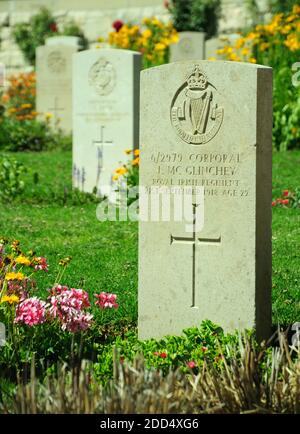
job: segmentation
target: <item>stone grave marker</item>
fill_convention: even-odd
[[[49,46],[56,45],[71,46],[76,48],[77,50],[80,46],[80,38],[76,36],[52,36],[54,37],[47,38],[45,42],[45,45]]]
[[[139,77],[141,66],[141,57],[139,53],[127,50],[109,49],[94,49],[78,53],[74,56],[73,71],[73,126],[73,186],[90,193],[96,188],[99,194],[109,196],[113,188],[112,175],[119,166],[127,162],[130,157],[125,155],[125,150],[138,148],[139,140],[138,134],[139,108]]]
[[[231,62],[187,61],[144,70],[141,75],[141,107],[140,130],[141,157],[140,176],[140,196],[141,218],[139,230],[139,338],[144,339],[181,334],[184,328],[200,325],[201,321],[208,319],[218,324],[228,331],[255,327],[259,339],[268,337],[271,324],[271,178],[272,130],[272,69],[258,65]],[[165,199],[169,196],[170,218],[152,219],[150,213],[155,193]],[[175,204],[184,192],[186,200],[181,207],[191,215],[188,219],[175,218]],[[161,200],[159,210],[162,214],[166,209],[165,201]]]
[[[205,59],[205,32],[192,32],[188,31],[186,32],[179,32],[179,39],[178,43],[170,46],[170,56],[171,62],[186,60],[197,59]]]
[[[36,55],[37,92],[37,110],[42,118],[47,112],[52,115],[50,121],[53,127],[60,128],[66,133],[70,133],[72,129],[72,56],[78,50],[74,47],[59,45],[54,46],[42,46],[37,48]]]

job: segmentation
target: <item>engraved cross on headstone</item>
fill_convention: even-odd
[[[221,235],[217,238],[201,238],[196,236],[196,210],[197,204],[192,204],[193,208],[193,232],[191,237],[179,237],[171,235],[170,240],[171,245],[177,243],[192,245],[192,299],[192,303],[191,307],[196,307],[196,289],[195,291],[196,285],[196,245],[204,244],[207,245],[212,245],[219,246],[221,242]]]
[[[50,106],[49,110],[54,113],[54,122],[56,127],[59,121],[59,117],[58,112],[63,111],[64,111],[64,108],[59,108],[58,99],[58,97],[55,97],[54,100],[54,107],[51,108]]]
[[[98,186],[99,181],[101,173],[104,167],[103,166],[103,146],[106,145],[112,145],[114,141],[108,140],[104,140],[104,132],[105,126],[101,125],[100,140],[93,140],[93,144],[97,146],[97,175],[96,186]]]

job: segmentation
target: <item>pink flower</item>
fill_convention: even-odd
[[[115,32],[119,32],[119,31],[123,26],[124,25],[123,21],[119,20],[115,20],[112,25],[112,27],[117,31]]]
[[[16,311],[16,316],[14,322],[17,323],[22,323],[31,326],[35,325],[40,324],[46,321],[46,310],[47,306],[46,302],[41,300],[36,297],[31,297],[33,298],[28,298],[23,301],[17,306]]]
[[[90,327],[93,316],[94,315],[84,312],[84,309],[90,307],[89,297],[87,292],[81,289],[70,289],[65,286],[58,285],[50,290],[50,306],[49,313],[52,318],[58,319],[61,324],[63,330],[67,330],[72,332],[76,332],[80,330],[85,330]]]
[[[117,295],[115,294],[102,292],[99,294],[95,294],[95,296],[98,300],[94,303],[97,305],[102,309],[111,308],[118,308],[119,305],[116,303]]]
[[[187,361],[187,366],[191,369],[195,368],[197,366],[195,362],[196,361],[189,361],[188,363]]]

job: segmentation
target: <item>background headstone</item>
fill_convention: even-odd
[[[47,38],[45,42],[45,45],[50,46],[54,45],[58,45],[71,46],[76,48],[77,50],[80,46],[80,38],[76,36],[52,36],[54,37]]]
[[[193,215],[191,232],[187,232],[186,221],[141,221],[139,231],[139,335],[141,339],[180,334],[184,328],[199,325],[202,320],[208,319],[222,326],[226,331],[255,327],[259,339],[268,336],[271,323],[271,187],[272,121],[272,68],[243,63],[199,61],[165,65],[143,71],[141,75],[141,151],[140,186],[147,188],[148,194],[140,198],[140,207],[145,211],[150,189],[154,191],[159,186],[170,187],[172,201],[183,187],[187,187],[191,202],[190,206]],[[197,208],[201,203],[196,203],[195,194],[196,187],[204,187],[204,223],[202,229],[197,228],[198,221]],[[171,200],[171,216],[174,207]]]
[[[198,59],[205,59],[205,33],[201,32],[179,32],[179,42],[170,46],[170,61],[172,62],[185,60]]]
[[[241,39],[241,35],[236,33],[232,33],[234,34],[220,35],[217,37],[212,38],[205,41],[205,59],[210,60],[214,59],[215,60],[220,60],[225,59],[223,55],[218,53],[218,50],[222,49],[226,45],[234,46],[236,42],[240,37]]]
[[[81,52],[74,56],[73,71],[73,126],[73,186],[87,192],[92,192],[95,186],[100,194],[109,196],[111,190],[113,173],[122,163],[126,163],[130,157],[125,155],[124,150],[138,148],[139,84],[139,77],[141,66],[141,57],[139,53],[127,50],[109,49],[95,49]]]
[[[65,133],[70,133],[72,129],[72,56],[78,50],[74,47],[59,45],[53,46],[42,46],[37,48],[36,55],[37,94],[37,111],[43,116],[47,113],[51,113],[52,116],[50,120],[51,124],[56,128],[61,128]]]

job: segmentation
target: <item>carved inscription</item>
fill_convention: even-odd
[[[47,62],[48,68],[51,73],[59,74],[65,71],[66,67],[66,60],[65,58],[60,51],[52,51],[48,56]]]
[[[197,236],[196,231],[196,210],[197,204],[192,204],[193,208],[193,232],[191,237],[178,237],[171,235],[170,240],[171,245],[176,243],[187,244],[192,246],[192,303],[191,307],[196,307],[196,245],[202,244],[209,245],[213,245],[218,246],[221,242],[221,235],[217,238],[207,238],[203,237],[201,238]]]
[[[149,163],[154,165],[153,172],[155,175],[152,180],[152,186],[164,186],[169,187],[173,186],[188,187],[196,187],[203,186],[205,196],[239,197],[247,197],[249,194],[249,190],[243,187],[243,183],[240,178],[239,167],[241,163],[241,155],[238,153],[204,153],[192,152],[185,154],[175,152],[171,153],[156,152],[151,154]]]
[[[91,68],[89,72],[89,83],[94,89],[98,95],[109,95],[115,86],[116,82],[116,73],[115,69],[111,63],[104,58],[100,58]]]
[[[223,108],[217,106],[217,93],[215,88],[208,80],[207,76],[201,71],[197,64],[188,76],[185,82],[180,87],[176,93],[171,104],[171,111],[170,115],[172,124],[176,132],[182,140],[190,144],[197,145],[205,144],[215,137],[219,130],[223,121]]]

